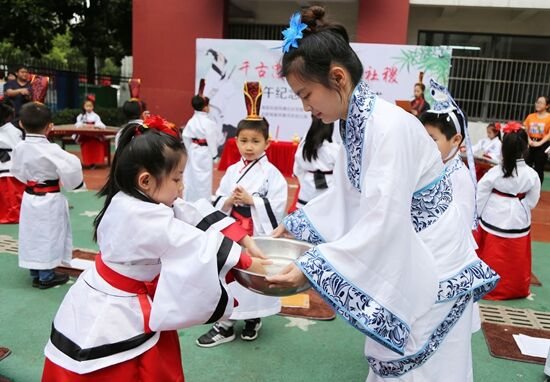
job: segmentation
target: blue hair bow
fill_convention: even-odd
[[[306,29],[307,25],[301,22],[301,16],[300,12],[296,12],[291,16],[290,21],[289,27],[282,32],[284,38],[283,41],[283,52],[285,53],[289,51],[291,47],[296,48],[298,47],[298,40],[303,38],[302,31]]]

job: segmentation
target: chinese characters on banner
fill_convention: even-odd
[[[233,133],[239,121],[246,116],[242,89],[245,81],[260,81],[263,87],[263,97],[261,113],[270,123],[272,138],[282,140],[291,140],[294,135],[304,136],[311,122],[309,113],[304,112],[301,102],[280,74],[282,53],[280,41],[249,40],[197,39],[196,86],[202,78],[206,79],[205,95],[210,97],[211,115],[230,137]],[[427,85],[431,77],[446,85],[448,81],[451,48],[374,44],[351,44],[363,64],[364,78],[379,96],[390,102],[413,99],[413,86],[418,80],[419,71],[425,72],[424,81]],[[439,64],[432,70],[428,64],[435,61]],[[440,60],[429,59],[436,55]]]

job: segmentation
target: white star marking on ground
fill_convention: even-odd
[[[82,213],[78,214],[81,216],[94,217],[98,215],[99,213],[99,211],[89,211],[87,210]]]
[[[527,300],[534,301],[534,297],[537,295],[534,293],[530,293],[526,298]]]
[[[308,319],[292,317],[285,317],[285,318],[290,321],[284,326],[287,327],[296,327],[305,332],[307,332],[310,325],[312,325],[316,324],[316,322]]]

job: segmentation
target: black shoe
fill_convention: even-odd
[[[208,332],[201,336],[196,340],[196,344],[201,347],[213,347],[225,343],[233,341],[236,338],[233,327],[226,329],[217,323],[214,324],[214,325]]]
[[[256,339],[258,337],[259,331],[262,325],[261,318],[256,318],[258,319],[245,320],[245,326],[242,331],[241,335],[241,339],[247,341],[252,341]]]
[[[32,279],[32,287],[34,288],[38,288],[39,286],[39,279],[40,278],[36,277]]]
[[[69,277],[67,274],[63,273],[59,273],[55,272],[54,276],[51,280],[47,281],[39,281],[39,286],[37,286],[41,289],[47,289],[53,287],[57,285],[61,285],[66,283],[69,281]]]

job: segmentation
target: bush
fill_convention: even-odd
[[[110,108],[96,107],[94,110],[100,117],[103,123],[108,126],[119,127],[126,123],[126,119],[121,109],[117,108]],[[74,124],[76,121],[77,116],[81,113],[81,109],[64,109],[57,112],[53,114],[53,121],[55,125]]]

